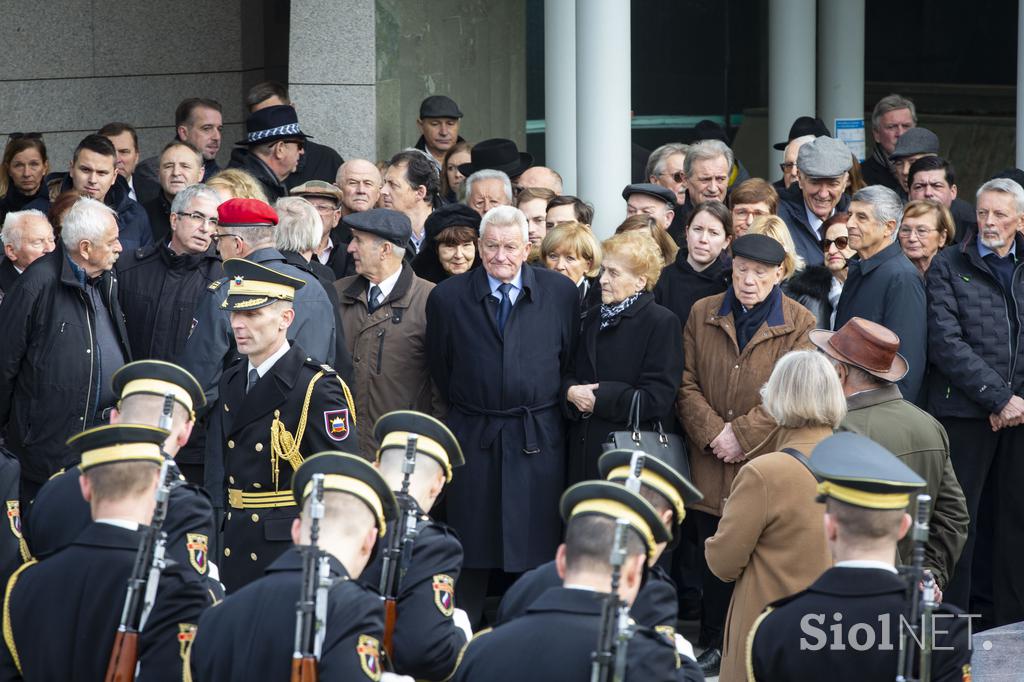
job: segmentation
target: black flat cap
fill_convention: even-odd
[[[515,142],[509,139],[499,138],[493,138],[476,143],[471,150],[471,163],[458,165],[459,172],[468,177],[477,171],[487,169],[498,170],[506,173],[510,178],[516,178],[534,164],[534,156],[526,152],[520,152]]]
[[[195,409],[204,407],[206,403],[204,392],[201,386],[193,375],[178,365],[160,360],[141,360],[125,364],[115,372],[111,379],[113,391],[122,400],[131,395],[141,394],[163,396],[170,394],[195,418]]]
[[[796,119],[792,125],[788,135],[788,139],[784,142],[774,143],[773,148],[780,151],[785,150],[786,146],[793,140],[797,138],[812,135],[816,137],[829,137],[830,133],[827,127],[820,118],[805,116],[801,116]]]
[[[682,473],[689,470],[688,464],[681,453],[665,450],[656,453],[645,453],[643,468],[640,476],[641,482],[657,491],[669,500],[675,511],[674,525],[681,524],[685,516],[685,505],[701,501],[704,496]],[[610,481],[623,484],[629,477],[631,462],[634,451],[625,449],[613,449],[602,454],[598,461],[598,469],[601,476]]]
[[[455,101],[448,97],[443,95],[433,95],[426,98],[421,102],[419,114],[419,119],[430,118],[462,118],[463,114]]]
[[[890,158],[894,159],[923,154],[939,154],[939,137],[933,132],[923,127],[915,127],[901,135]]]
[[[67,441],[67,445],[80,456],[80,469],[84,471],[97,466],[126,462],[150,462],[157,466],[161,465],[165,458],[161,446],[169,434],[168,430],[146,425],[118,424],[95,427],[74,435]]]
[[[397,502],[387,483],[376,469],[363,458],[342,452],[329,451],[316,454],[305,459],[292,477],[292,493],[297,505],[301,508],[306,498],[312,492],[312,481],[314,474],[324,474],[324,491],[335,491],[351,494],[366,504],[376,518],[379,536],[383,536],[387,529],[387,524],[395,521],[400,513]]]
[[[669,532],[662,523],[656,510],[646,500],[619,484],[605,481],[589,481],[573,485],[563,493],[560,502],[560,512],[564,521],[568,523],[571,519],[584,514],[598,514],[614,520],[622,518],[628,521],[630,526],[643,538],[649,557],[653,557],[657,544],[669,542],[671,538]]]
[[[813,449],[809,467],[819,481],[818,492],[822,497],[829,497],[860,507],[879,510],[905,509],[909,504],[911,494],[925,486],[925,481],[891,452],[867,437],[849,432],[842,432],[824,439]]]
[[[785,250],[779,242],[772,238],[762,234],[752,234],[748,233],[736,239],[731,246],[733,257],[743,257],[758,262],[774,266],[782,265],[786,255]]]
[[[468,227],[478,232],[481,220],[481,216],[474,210],[462,203],[455,203],[443,206],[432,212],[426,219],[424,225],[425,234],[428,238],[436,236],[445,229],[449,227]]]
[[[622,192],[622,197],[627,200],[634,194],[643,194],[664,201],[672,208],[675,206],[676,198],[675,193],[659,185],[652,183],[635,183],[626,186]]]
[[[246,259],[232,258],[224,262],[224,271],[229,280],[228,296],[220,307],[230,311],[252,310],[268,306],[278,301],[293,301],[296,290],[305,286],[305,281],[280,272],[264,265]]]
[[[342,222],[352,228],[375,235],[402,248],[406,248],[412,236],[411,222],[406,215],[396,210],[384,208],[374,208],[367,211],[353,213],[343,217]]]
[[[374,427],[374,437],[380,444],[376,454],[378,462],[384,449],[395,448],[406,449],[409,435],[417,436],[416,452],[435,460],[445,472],[447,482],[451,481],[453,468],[463,465],[465,460],[457,439],[445,425],[434,417],[415,411],[398,410],[390,412],[380,417]]]

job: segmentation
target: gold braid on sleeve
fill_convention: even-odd
[[[274,417],[271,427],[271,457],[272,475],[275,491],[279,491],[279,478],[280,462],[283,458],[291,467],[293,472],[298,469],[303,460],[299,448],[306,429],[310,404],[316,382],[323,376],[325,372],[321,371],[315,374],[308,385],[303,404],[298,425],[294,436],[288,431],[286,426],[280,419],[280,410],[275,410]]]

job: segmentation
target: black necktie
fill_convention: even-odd
[[[246,393],[251,392],[255,385],[258,381],[260,377],[258,371],[254,368],[249,370],[248,376],[248,380],[246,389]]]
[[[497,323],[500,331],[503,335],[504,328],[512,309],[512,303],[509,294],[513,284],[507,283],[503,283],[497,288],[501,294],[497,315]]]
[[[368,310],[371,314],[377,310],[380,306],[381,290],[378,285],[372,285],[370,288],[368,298]]]

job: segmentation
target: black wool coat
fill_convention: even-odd
[[[597,462],[610,432],[627,430],[633,393],[640,392],[641,430],[651,430],[654,420],[669,426],[672,416],[672,409],[683,375],[683,338],[678,319],[672,312],[656,303],[652,294],[644,293],[602,331],[600,308],[592,309],[586,318],[574,360],[573,372],[562,385],[562,404],[570,421],[569,433],[568,484],[599,478]],[[598,383],[593,414],[582,414],[567,398],[568,389],[573,385]]]
[[[549,560],[562,538],[558,502],[564,489],[565,455],[562,384],[568,373],[577,335],[579,308],[577,289],[567,277],[549,270],[522,265],[522,288],[501,335],[496,324],[498,301],[491,293],[486,271],[481,268],[444,280],[431,291],[426,306],[426,337],[431,376],[450,406],[446,422],[462,446],[466,461],[447,490],[447,520],[463,541],[466,568],[501,568],[509,572],[521,572]]]

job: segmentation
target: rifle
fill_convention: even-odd
[[[139,662],[139,637],[152,610],[155,601],[161,573],[166,565],[165,557],[166,533],[161,529],[166,518],[170,489],[168,483],[168,471],[172,460],[166,457],[161,466],[156,494],[156,503],[151,524],[144,528],[128,583],[122,612],[105,675],[105,682],[132,682],[138,674]],[[173,408],[173,396],[168,394],[165,398],[160,424],[162,429],[169,420],[169,415]]]
[[[617,519],[616,523],[613,547],[610,556],[610,563],[612,568],[611,587],[602,607],[601,622],[597,646],[597,650],[591,656],[592,663],[591,682],[610,682],[623,679],[618,674],[617,648],[620,640],[619,635],[624,615],[628,612],[619,597],[618,591],[622,568],[626,557],[626,532],[629,526],[625,519]]]
[[[917,497],[914,523],[911,536],[913,541],[912,562],[910,568],[904,567],[904,574],[907,579],[907,596],[909,615],[908,625],[912,634],[912,641],[908,642],[907,627],[900,626],[900,646],[897,673],[896,678],[897,682],[930,681],[931,627],[927,624],[922,625],[922,614],[930,615],[934,607],[934,579],[930,572],[923,569],[926,542],[928,538],[931,497],[925,493]],[[915,643],[921,644],[919,678],[913,677]],[[923,581],[925,585],[924,593],[920,587]]]
[[[630,491],[638,495],[640,494],[641,484],[641,478],[645,465],[647,455],[642,451],[634,450],[631,457],[630,464],[630,473],[624,485]]]
[[[326,632],[327,593],[330,586],[329,563],[326,553],[318,548],[320,525],[325,513],[324,496],[324,474],[318,473],[312,476],[312,491],[310,497],[310,516],[311,520],[309,545],[301,548],[303,563],[300,597],[296,604],[296,625],[290,682],[316,682],[318,678],[317,663],[322,653],[322,647]]]
[[[415,469],[418,438],[415,434],[409,434],[402,468],[403,478],[398,500],[402,507],[403,521],[401,527],[393,529],[384,552],[380,588],[385,604],[384,650],[391,661],[394,657],[393,642],[393,635],[397,617],[397,600],[401,580],[408,566],[413,542],[416,534],[417,516],[415,506],[409,498],[410,479]]]

